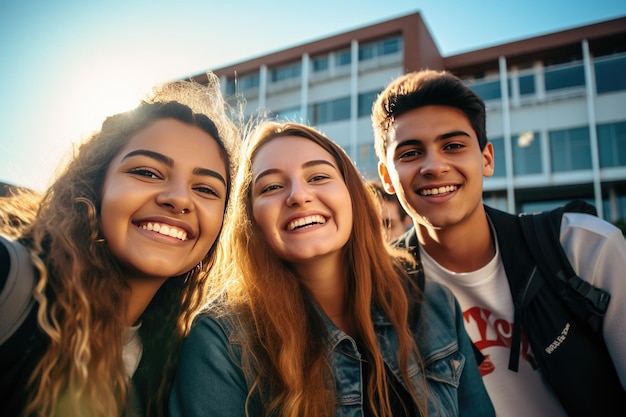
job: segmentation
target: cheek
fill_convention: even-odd
[[[114,200],[111,199],[109,195],[105,193],[103,196],[100,206],[100,227],[105,238],[110,239],[117,232],[114,230],[120,228],[122,213],[124,206],[123,204],[115,204]],[[124,224],[128,221],[124,220]]]
[[[223,224],[224,218],[224,205],[215,204],[207,208],[201,215],[204,220],[203,225],[203,229],[208,230],[212,240],[214,240],[219,232]]]

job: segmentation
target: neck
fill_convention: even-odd
[[[168,278],[143,277],[138,278],[131,278],[127,281],[131,289],[131,293],[128,304],[127,311],[127,324],[130,326],[135,325],[161,286]]]
[[[481,268],[491,261],[495,255],[495,244],[487,217],[484,215],[465,225],[456,225],[436,230],[420,225],[416,227],[417,237],[423,249],[438,263],[447,269],[457,273],[474,271]]]
[[[343,259],[343,256],[337,256],[333,259],[317,260],[305,263],[300,263],[294,266],[301,281],[313,296],[320,307],[338,328],[349,334],[353,334],[352,316],[352,312],[347,309],[346,295],[347,281],[347,274]]]

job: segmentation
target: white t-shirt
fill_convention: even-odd
[[[420,255],[426,277],[447,285],[457,297],[464,314],[467,333],[486,358],[481,367],[481,374],[498,416],[517,417],[553,417],[566,416],[565,412],[549,386],[542,380],[540,373],[534,370],[526,356],[526,352],[521,352],[518,372],[509,371],[508,365],[513,324],[514,308],[510,290],[496,239],[496,254],[490,262],[479,270],[465,273],[455,273],[439,265],[420,247]],[[610,292],[611,298],[603,326],[604,337],[623,384],[626,388],[626,319],[626,276],[626,242],[618,228],[594,216],[578,213],[565,213],[561,224],[561,241],[574,269],[580,277],[597,286]]]

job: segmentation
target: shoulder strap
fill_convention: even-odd
[[[7,238],[0,234],[0,245],[2,245],[8,250],[10,263],[8,275],[4,287],[0,289],[0,344],[4,343],[19,327],[24,322],[35,303],[32,292],[36,284],[34,269],[28,250],[18,242],[11,239]]]
[[[546,212],[531,214],[520,214],[519,218],[522,230],[534,259],[545,277],[551,278],[555,277],[566,285],[560,285],[552,279],[547,280],[548,284],[555,288],[563,300],[571,307],[572,312],[587,322],[594,331],[599,331],[610,299],[609,293],[592,285],[578,276],[573,269],[560,242],[560,226],[563,212],[581,212],[596,215],[595,208],[582,200],[576,200],[564,206]]]

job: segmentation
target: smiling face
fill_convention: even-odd
[[[272,139],[261,146],[252,161],[252,176],[251,195],[253,216],[270,248],[281,258],[289,262],[300,263],[327,257],[339,259],[342,248],[346,245],[352,230],[352,206],[349,192],[342,176],[332,155],[314,142],[308,139],[296,136],[285,136]]]
[[[429,105],[412,110],[397,117],[394,125],[395,137],[390,141],[385,162],[379,166],[382,181],[390,192],[395,192],[406,209],[416,222],[427,227],[444,228],[458,223],[465,219],[480,215],[478,207],[482,207],[483,176],[491,176],[493,172],[493,149],[490,143],[481,152],[476,135],[468,119],[461,110],[447,106]]]
[[[226,180],[227,174],[226,165],[214,138],[200,128],[172,119],[161,119],[135,134],[115,156],[109,165],[104,181],[101,206],[101,228],[108,247],[128,273],[130,277],[151,278],[155,277],[166,278],[183,274],[190,270],[204,258],[215,241],[222,225],[227,194]]]

